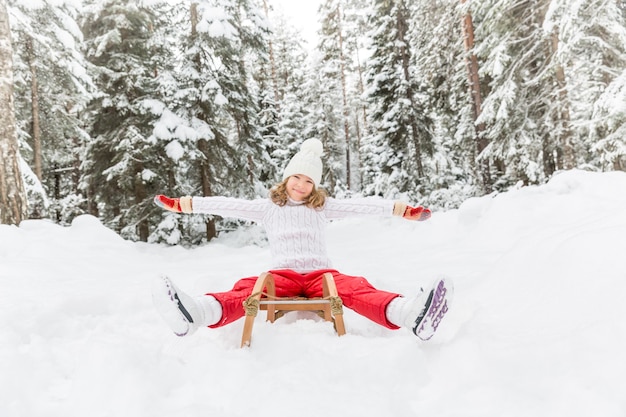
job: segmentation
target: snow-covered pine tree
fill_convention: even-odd
[[[420,104],[425,114],[429,115],[429,134],[431,138],[431,147],[428,158],[424,158],[424,169],[427,180],[422,183],[422,195],[414,197],[434,208],[447,208],[458,207],[466,198],[482,193],[482,172],[476,161],[477,137],[470,89],[468,85],[467,54],[460,39],[464,36],[461,24],[463,20],[463,11],[458,0],[445,0],[439,1],[421,0],[410,5],[412,21],[409,37],[412,50],[411,67],[417,84],[421,86]]]
[[[66,224],[83,210],[79,207],[82,201],[78,188],[79,165],[85,137],[78,115],[91,95],[92,85],[80,47],[82,36],[76,20],[78,10],[68,2],[51,2],[47,0],[35,3],[27,3],[10,0],[9,6],[14,24],[12,30],[14,41],[16,84],[16,114],[20,141],[24,144],[24,155],[33,168],[34,174],[25,176],[29,198],[29,217],[49,217]]]
[[[284,170],[290,159],[298,150],[306,133],[306,115],[311,113],[311,107],[306,104],[307,103],[304,95],[305,89],[303,88],[299,91],[289,91],[284,94],[280,104],[280,109],[277,130],[277,140],[271,144],[271,155],[275,165],[276,171],[276,179],[281,180],[280,173]],[[303,82],[300,86],[304,87],[308,85]]]
[[[254,69],[262,65],[268,67],[269,58],[267,41],[270,31],[268,22],[263,11],[254,0],[233,0],[229,2],[221,1],[217,2],[230,17],[227,22],[231,24],[235,31],[232,36],[226,36],[218,40],[220,48],[216,49],[217,55],[223,64],[230,61],[230,64],[224,66],[217,80],[227,100],[226,108],[233,125],[232,134],[237,153],[245,169],[246,180],[242,185],[248,187],[240,194],[250,196],[256,194],[255,190],[264,188],[267,184],[260,182],[260,177],[267,177],[267,168],[271,163],[259,129],[259,110],[257,99],[264,90],[272,90],[270,85],[259,86],[253,79]]]
[[[411,52],[408,37],[411,19],[407,2],[403,0],[393,1],[376,0],[374,11],[370,25],[373,29],[371,34],[372,50],[366,77],[367,85],[366,94],[370,104],[369,123],[372,133],[367,137],[362,146],[365,193],[391,196],[403,193],[413,194],[420,193],[425,177],[424,165],[425,151],[431,147],[429,130],[431,123],[422,106],[421,92],[416,82],[411,66]]]
[[[624,67],[624,17],[616,2],[608,0],[588,0],[575,2],[556,0],[531,0],[520,2],[483,1],[475,2],[475,16],[479,22],[477,34],[480,44],[477,49],[483,72],[489,86],[488,96],[484,102],[481,122],[486,123],[490,145],[484,155],[498,162],[499,187],[505,187],[521,180],[525,183],[541,183],[557,170],[585,166],[600,166],[604,147],[595,145],[605,133],[602,119],[592,120],[594,115],[602,117],[600,112],[593,113],[594,108],[601,109],[602,105],[595,105],[608,85],[620,75],[615,69]],[[607,134],[622,126],[613,122]],[[599,131],[589,131],[597,126]],[[613,142],[608,148],[615,149]]]
[[[342,22],[343,6],[341,0],[325,0],[320,6],[318,13],[321,26],[318,32],[318,47],[319,59],[312,64],[312,98],[316,97],[314,107],[308,116],[307,127],[307,136],[320,138],[325,147],[325,170],[324,177],[327,187],[332,194],[340,194],[350,189],[350,150],[352,146],[348,116],[349,115],[346,91],[346,79],[347,75],[346,60],[343,42],[345,35],[342,28]]]
[[[18,224],[27,217],[27,201],[21,174],[21,158],[18,147],[16,129],[13,94],[13,67],[11,34],[9,22],[9,17],[5,0],[0,0],[0,140],[0,155],[2,162],[0,166],[0,224]]]
[[[153,5],[154,9],[154,30],[150,38],[151,64],[154,71],[155,90],[152,95],[144,104],[156,119],[151,122],[152,130],[148,141],[153,143],[154,157],[158,162],[153,168],[155,175],[151,182],[153,193],[175,196],[195,194],[198,174],[195,163],[199,156],[196,139],[198,135],[189,121],[178,116],[175,112],[179,107],[184,107],[187,85],[181,85],[180,80],[188,63],[182,59],[184,46],[182,38],[190,29],[189,6],[187,2],[171,0]],[[152,204],[148,204],[147,211],[150,227],[149,242],[165,242],[171,245],[190,242],[197,243],[206,237],[206,221],[198,216],[187,216],[165,211]]]
[[[548,4],[548,0],[527,0],[519,2],[485,0],[472,3],[472,14],[475,23],[476,53],[480,62],[482,87],[485,91],[481,116],[478,121],[486,126],[485,134],[490,144],[479,157],[489,159],[493,168],[492,176],[495,189],[507,188],[520,180],[527,184],[542,182],[555,170],[562,156],[563,148],[558,138],[568,135],[569,124],[564,111],[568,105],[567,98],[562,96],[552,57],[552,40],[543,32],[542,25]],[[563,134],[554,134],[557,129]]]
[[[270,9],[268,16],[270,20],[271,36],[274,54],[277,102],[281,102],[285,94],[292,93],[302,92],[302,84],[305,80],[308,74],[306,72],[308,55],[307,48],[308,46],[299,29],[293,26],[293,22],[289,21],[287,17],[280,13]]]
[[[130,0],[90,0],[85,3],[82,18],[82,29],[85,36],[86,57],[96,69],[94,78],[101,93],[89,103],[87,117],[90,139],[86,149],[83,170],[82,186],[88,198],[90,212],[99,217],[108,226],[128,238],[147,241],[150,230],[148,215],[152,208],[152,196],[159,187],[159,150],[152,136],[153,124],[156,118],[152,110],[154,101],[160,99],[153,94],[158,91],[155,76],[158,71],[155,65],[151,41],[154,34],[155,10]]]
[[[323,187],[333,195],[340,195],[346,191],[345,180],[345,157],[343,152],[341,104],[341,100],[337,95],[338,90],[331,86],[328,77],[324,74],[325,68],[324,61],[314,59],[309,70],[308,80],[304,88],[306,92],[304,99],[304,128],[302,136],[298,143],[293,143],[287,150],[291,156],[296,151],[303,140],[310,138],[318,138],[324,145],[324,169],[322,177]]]
[[[570,103],[569,118],[571,120],[569,149],[572,154],[569,158],[565,155],[564,169],[589,164],[598,169],[624,169],[626,142],[624,138],[624,113],[622,104],[624,99],[624,75],[623,68],[626,68],[626,17],[623,3],[609,0],[591,0],[574,2],[559,0],[552,0],[542,28],[554,38],[553,44],[554,61],[561,67],[566,81],[565,88],[561,90],[561,95],[566,96]]]
[[[250,1],[209,1],[180,3],[180,15],[173,21],[179,47],[176,66],[172,78],[171,96],[165,100],[166,107],[155,127],[155,138],[166,147],[166,153],[175,167],[169,185],[173,195],[189,194],[209,196],[214,195],[253,196],[263,193],[271,162],[261,136],[260,121],[261,114],[257,101],[261,94],[253,79],[251,67],[266,60],[265,40],[269,28],[262,12]],[[184,239],[192,242],[215,237],[218,232],[214,217],[188,216],[181,218],[165,218],[159,229],[175,227],[178,231],[185,230]],[[150,240],[161,240],[155,234]]]
[[[620,75],[613,79],[596,101],[594,107],[594,111],[591,118],[592,122],[590,127],[591,151],[595,158],[600,169],[605,170],[617,170],[626,171],[626,110],[623,105],[626,101],[626,68]]]
[[[259,110],[258,119],[258,128],[265,151],[271,156],[276,148],[278,141],[279,111],[278,102],[274,100],[275,95],[269,78],[262,77],[255,77],[259,85],[258,94],[258,106]],[[274,176],[275,170],[272,164],[265,164],[259,169],[260,181],[266,181]]]
[[[273,32],[274,28],[271,23],[270,8],[267,0],[263,0],[263,11],[270,30],[268,36],[264,39],[267,43],[266,47],[268,54],[268,59],[259,58],[252,69],[251,74],[257,87],[255,94],[257,101],[257,105],[259,109],[258,122],[259,133],[266,152],[270,158],[276,148],[278,140],[278,131],[280,104],[280,94],[278,89],[277,68],[275,49],[275,35]],[[264,182],[271,178],[274,178],[275,170],[273,164],[266,164],[260,171],[260,180]]]
[[[345,76],[345,93],[347,105],[344,111],[344,127],[347,122],[350,151],[350,192],[355,193],[360,193],[362,186],[361,157],[360,152],[361,144],[368,131],[367,116],[367,103],[364,97],[365,89],[365,62],[367,58],[366,50],[368,42],[367,35],[370,31],[368,24],[368,18],[371,14],[371,6],[368,0],[342,0],[341,4],[342,12],[342,24],[343,32],[342,45]]]
[[[264,143],[272,159],[272,163],[267,178],[274,182],[281,180],[280,174],[303,140],[305,128],[306,100],[307,55],[302,36],[284,16],[270,10],[268,15],[272,23],[272,29],[271,38],[273,47],[274,65],[274,79],[271,86],[275,88],[276,101],[266,106],[265,113],[274,112],[272,116],[271,135],[264,134]],[[261,67],[256,76],[261,87],[262,79],[267,78],[268,68]],[[270,82],[265,80],[266,85]]]

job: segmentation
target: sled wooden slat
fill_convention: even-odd
[[[258,309],[267,311],[267,320],[273,323],[278,318],[287,311],[316,311],[327,321],[333,322],[336,332],[340,336],[345,334],[345,327],[343,319],[343,309],[332,274],[326,272],[321,276],[323,287],[323,298],[305,298],[301,297],[285,298],[276,298],[274,278],[271,273],[265,272],[258,277],[251,295],[244,303],[246,313],[242,337],[241,347],[249,346],[251,342],[252,330]]]
[[[319,299],[297,298],[296,299],[282,300],[276,300],[266,301],[262,299],[259,303],[261,305],[265,305],[274,304],[278,305],[301,304],[319,304],[321,305],[326,304],[330,304],[330,300]]]

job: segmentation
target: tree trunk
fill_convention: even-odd
[[[273,48],[273,44],[270,38],[268,42],[269,52],[270,66],[271,76],[271,80],[273,88],[274,100],[274,104],[277,110],[280,109],[279,102],[282,98],[279,95],[278,85],[277,81],[275,60]],[[267,18],[269,22],[269,15],[268,11],[267,0],[263,0],[263,4],[266,18]]]
[[[355,146],[357,150],[356,158],[357,162],[358,173],[358,182],[357,186],[359,190],[362,189],[363,177],[362,170],[360,169],[361,165],[361,150],[360,152],[362,140],[361,135],[361,129],[358,115],[354,115],[354,119],[356,142]]]
[[[201,183],[203,196],[213,196],[211,185],[211,176],[208,157],[209,155],[209,147],[207,139],[200,139],[198,142],[198,148],[204,157],[200,165]],[[210,218],[207,222],[206,226],[207,240],[209,241],[217,236],[216,226],[214,218]]]
[[[198,15],[198,2],[193,2],[190,6],[191,31],[191,36],[194,41],[197,37],[197,30],[196,28],[199,20]],[[196,54],[194,61],[197,70],[201,70],[201,62],[199,54]]]
[[[365,92],[364,86],[365,84],[363,78],[363,71],[360,60],[358,44],[355,49],[357,59],[358,81],[359,94],[362,98]],[[367,121],[367,111],[366,106],[364,103],[362,106],[363,130],[367,136],[369,131]]]
[[[473,53],[474,43],[474,32],[472,16],[469,10],[463,18],[462,29],[466,54],[466,60],[470,93],[472,101],[477,154],[478,158],[487,146],[488,142],[484,135],[485,127],[483,123],[476,123],[481,113],[482,100],[480,86],[478,63],[476,55]],[[483,159],[479,164],[479,171],[482,178],[483,192],[490,193],[492,188],[489,163],[487,159]],[[460,0],[463,5],[467,0]]]
[[[38,84],[38,80],[35,62],[35,53],[33,47],[33,39],[29,36],[26,41],[27,55],[31,79],[31,102],[32,124],[33,154],[34,152],[34,171],[39,181],[42,181],[42,152],[41,139],[40,118],[39,105]]]
[[[145,185],[142,174],[144,169],[143,164],[139,163],[136,168],[135,181],[134,190],[135,188],[135,203],[139,206],[146,202],[147,196]],[[139,221],[137,225],[137,230],[139,237],[140,241],[144,242],[148,242],[149,232],[149,223],[148,219],[144,216],[142,216]]]
[[[72,187],[71,192],[77,194],[79,190],[81,173],[81,159],[79,149],[81,149],[81,145],[78,137],[74,136],[72,139],[73,146],[72,157]]]
[[[17,138],[13,96],[13,69],[11,39],[6,0],[0,0],[0,223],[17,225],[27,217],[27,200],[20,168],[20,159]]]
[[[567,84],[564,69],[562,65],[557,63],[555,67],[555,75],[557,83],[557,91],[559,103],[559,112],[558,119],[561,127],[559,136],[563,159],[561,168],[568,169],[573,169],[575,166],[575,152],[572,143],[572,134],[570,126],[570,108],[567,93]],[[559,32],[557,27],[551,34],[551,48],[554,55],[558,51],[559,41]]]
[[[368,134],[367,111],[365,103],[361,104],[362,121],[363,127],[361,127],[358,114],[355,114],[355,121],[356,145],[357,153],[356,157],[358,174],[358,185],[359,189],[362,189],[363,179],[363,173],[361,169],[362,164],[361,153],[362,136]],[[365,92],[363,76],[363,69],[361,64],[358,45],[355,45],[355,50],[357,63],[358,79],[358,87],[359,97],[364,97]],[[365,133],[361,134],[361,129]]]
[[[342,88],[343,120],[344,118],[344,132],[346,151],[346,157],[345,161],[346,169],[346,186],[349,191],[351,188],[351,166],[349,124],[349,112],[347,100],[345,66],[345,59],[343,49],[342,23],[341,21],[342,17],[340,7],[340,2],[337,5],[337,25],[339,49],[340,73]]]

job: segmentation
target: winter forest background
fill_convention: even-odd
[[[24,218],[48,218],[65,225],[78,215],[88,212],[127,239],[154,242],[197,244],[239,224],[206,216],[182,216],[164,212],[152,204],[153,194],[260,197],[280,179],[281,170],[302,141],[315,136],[325,143],[326,157],[323,185],[333,196],[376,195],[423,204],[435,209],[457,208],[464,199],[504,190],[516,185],[545,183],[556,171],[576,168],[597,171],[626,170],[626,0],[325,0],[318,11],[318,44],[309,46],[286,18],[273,10],[272,0],[81,0],[0,0],[6,4],[12,51],[2,44],[2,79],[13,91],[14,122],[7,122],[9,100],[3,99],[1,138],[3,198],[24,194]],[[11,183],[7,126],[13,126],[19,149],[17,174]]]

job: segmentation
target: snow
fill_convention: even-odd
[[[214,100],[214,104],[218,106],[222,106],[227,104],[228,103],[228,99],[222,94],[221,93],[217,93],[215,96]]]
[[[240,277],[255,275],[268,268],[269,252],[265,244],[250,245],[239,232],[194,249],[124,241],[92,216],[80,216],[67,228],[42,220],[23,221],[19,227],[0,225],[0,415],[4,417],[31,416],[186,416],[383,416],[513,416],[623,417],[626,413],[626,319],[626,255],[626,173],[560,172],[547,185],[515,188],[505,193],[467,200],[459,209],[435,213],[428,222],[410,223],[400,219],[354,218],[329,225],[329,249],[337,268],[346,273],[365,276],[378,288],[410,294],[442,273],[455,281],[455,297],[448,316],[431,342],[421,343],[406,330],[389,331],[348,310],[345,316],[348,335],[338,338],[329,324],[304,313],[291,313],[272,325],[257,316],[251,348],[239,349],[243,321],[218,329],[201,329],[188,339],[172,335],[152,307],[150,289],[158,274],[169,274],[182,289],[192,294],[226,290]]]
[[[149,182],[156,177],[157,177],[157,174],[153,171],[149,169],[144,169],[142,172],[142,180],[146,182]]]
[[[228,13],[221,8],[206,6],[206,9],[200,12],[199,15],[202,16],[202,20],[197,25],[196,29],[200,32],[208,33],[212,37],[225,37],[229,39],[233,39],[238,31],[228,22]]]
[[[175,140],[172,141],[168,143],[165,148],[167,156],[173,160],[175,162],[177,162],[183,157],[185,153],[184,149],[180,143],[179,141]]]

